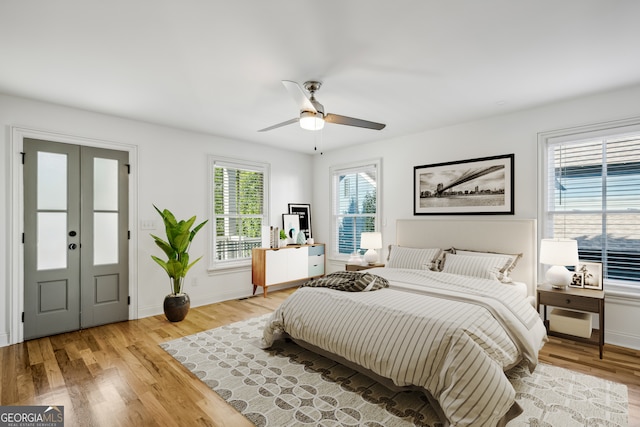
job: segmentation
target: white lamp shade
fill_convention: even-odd
[[[542,239],[540,249],[540,263],[544,264],[560,266],[577,266],[579,261],[577,241],[573,239]]]
[[[301,128],[308,130],[321,130],[324,126],[324,119],[323,114],[319,112],[316,113],[305,111],[301,113],[299,121]]]
[[[377,249],[382,248],[382,240],[381,233],[377,232],[362,232],[361,235],[361,242],[360,247],[363,249]]]

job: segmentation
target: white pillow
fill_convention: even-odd
[[[441,248],[415,248],[403,247],[392,245],[390,249],[389,257],[387,267],[392,268],[401,268],[425,270],[436,270],[436,262],[441,252]]]
[[[498,280],[501,270],[505,267],[505,263],[511,261],[499,256],[494,257],[488,256],[474,256],[451,254],[446,254],[444,265],[442,272],[489,279]]]
[[[511,283],[512,281],[510,275],[513,270],[517,264],[522,255],[521,253],[517,254],[508,254],[492,252],[485,252],[466,250],[454,249],[455,255],[472,256],[500,257],[505,260],[505,264],[504,268],[502,268],[497,276],[498,280],[504,283]]]

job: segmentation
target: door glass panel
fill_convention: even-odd
[[[67,214],[59,212],[55,213],[45,212],[39,212],[37,215],[37,270],[63,269],[67,267]]]
[[[38,152],[37,181],[37,209],[56,210],[67,210],[67,158],[66,154],[62,154],[45,152]]]
[[[118,213],[114,213],[94,212],[94,245],[93,249],[94,255],[94,265],[114,264],[118,263]]]
[[[94,210],[118,210],[118,160],[99,158],[94,158]]]

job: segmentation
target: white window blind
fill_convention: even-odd
[[[368,232],[377,231],[378,227],[379,215],[378,201],[380,197],[378,182],[380,165],[380,161],[374,161],[342,168],[332,168],[332,199],[333,229],[332,250],[334,259],[346,258],[355,251],[360,252],[360,236],[362,232]]]
[[[603,281],[615,282],[640,288],[640,132],[634,134],[616,135],[615,130],[610,130],[610,135],[576,139],[566,138],[549,139],[546,148],[546,198],[547,213],[545,224],[545,237],[566,237],[578,240],[579,260],[603,263]]]
[[[213,207],[213,222],[215,226],[215,232],[213,238],[213,251],[212,264],[219,265],[250,261],[252,249],[261,245],[261,231],[268,215],[266,211],[267,199],[268,168],[266,165],[237,161],[232,162],[213,159],[212,163]]]

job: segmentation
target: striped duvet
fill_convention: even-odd
[[[264,329],[263,347],[271,346],[276,332],[282,332],[345,359],[392,381],[396,386],[418,386],[441,406],[435,409],[446,418],[445,422],[455,426],[494,426],[517,407],[514,390],[503,372],[524,358],[532,371],[537,363],[537,353],[545,336],[544,328],[535,310],[514,289],[498,282],[424,270],[382,268],[367,271],[389,279],[391,288],[367,292],[342,292],[330,289],[305,287],[294,292],[273,314]]]

